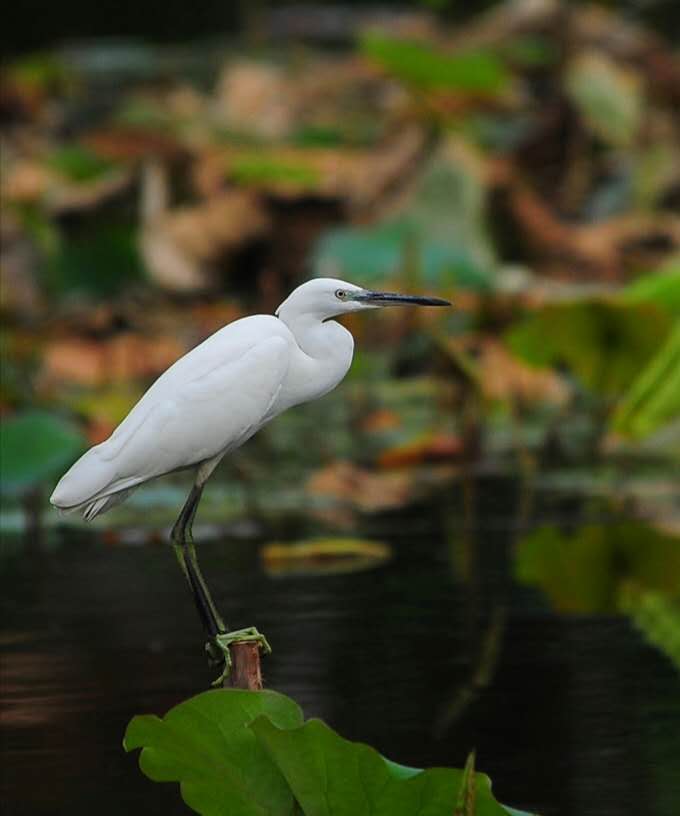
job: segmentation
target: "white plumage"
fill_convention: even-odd
[[[125,499],[138,485],[181,468],[196,467],[196,484],[202,486],[222,457],[254,435],[262,426],[289,407],[320,397],[334,388],[347,374],[353,355],[353,337],[344,327],[329,318],[344,313],[398,303],[445,305],[446,301],[370,292],[343,281],[317,278],[298,287],[277,310],[277,316],[259,315],[243,318],[227,325],[177,361],[158,378],[107,440],[86,452],[59,481],[50,500],[59,509],[79,511],[89,520]]]
[[[205,481],[225,454],[244,443],[265,424],[288,408],[324,395],[343,379],[351,364],[354,343],[350,332],[330,318],[344,313],[394,304],[450,305],[439,299],[371,292],[335,279],[317,279],[299,286],[277,310],[276,316],[260,315],[243,318],[224,327],[172,365],[146,392],[108,440],[88,450],[58,482],[50,501],[64,511],[80,511],[88,521],[124,500],[132,491],[145,482],[182,468],[195,468],[195,483],[172,529],[171,539],[209,640],[205,647],[212,660],[224,666],[218,683],[223,683],[231,669],[231,645],[245,640],[258,643],[265,651],[270,650],[265,638],[252,627],[229,633],[215,606],[199,567],[191,531]]]

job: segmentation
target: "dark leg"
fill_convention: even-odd
[[[202,486],[194,485],[171,532],[171,537],[178,560],[191,589],[199,616],[209,639],[206,645],[206,650],[210,664],[222,667],[222,674],[212,685],[225,685],[231,671],[232,661],[230,647],[233,643],[248,642],[256,642],[266,654],[271,651],[265,637],[252,627],[227,633],[224,623],[215,606],[201,572],[192,538],[192,525],[202,493]]]
[[[211,638],[226,631],[223,621],[217,611],[199,567],[195,549],[192,538],[192,525],[202,493],[202,487],[194,486],[171,532],[171,537],[179,562],[191,589],[199,616],[206,632]]]

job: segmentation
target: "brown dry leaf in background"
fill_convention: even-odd
[[[212,106],[212,117],[217,124],[230,130],[255,136],[265,141],[285,140],[298,128],[307,124],[322,124],[337,121],[338,109],[347,108],[352,111],[374,116],[377,121],[382,121],[395,110],[404,107],[406,96],[393,87],[385,89],[384,80],[362,59],[353,54],[318,57],[306,52],[293,68],[248,59],[232,60],[225,65],[217,85]]]
[[[10,166],[5,168],[2,174],[2,201],[17,203],[24,203],[38,201],[44,196],[53,180],[53,175],[40,161],[28,159],[20,159],[10,164]]]
[[[546,402],[562,405],[568,400],[570,389],[555,371],[534,368],[511,355],[500,342],[486,337],[481,343],[478,364],[480,368],[480,380],[483,392],[488,399],[533,404],[537,402]]]
[[[374,433],[393,429],[401,426],[402,422],[401,417],[394,411],[387,409],[378,409],[368,414],[362,418],[359,424],[362,431],[366,433]]]
[[[65,382],[83,385],[90,385],[97,384],[103,381],[103,374],[100,343],[81,339],[70,338],[51,342],[46,348],[43,361],[43,378],[50,382]]]
[[[44,312],[47,302],[38,279],[39,252],[34,243],[24,233],[17,219],[11,212],[3,211],[0,217],[0,307],[6,315],[13,314],[34,318]]]
[[[179,209],[169,212],[164,221],[171,238],[184,251],[199,260],[209,260],[233,250],[265,232],[269,226],[269,220],[259,199],[252,192],[241,190],[233,190],[211,198],[199,206]]]
[[[91,444],[97,444],[107,438],[124,418],[142,395],[144,388],[140,384],[132,382],[117,382],[117,383],[88,391],[82,394],[77,394],[68,400],[69,405],[79,416],[83,416],[87,420],[86,429],[87,437]]]
[[[69,183],[62,180],[48,189],[45,199],[45,205],[48,212],[54,215],[62,215],[66,213],[94,209],[131,188],[134,178],[132,170],[128,168],[119,168],[102,178],[85,184],[77,183]]]
[[[551,370],[534,368],[515,357],[498,341],[493,338],[475,335],[468,335],[451,340],[447,343],[455,356],[463,355],[470,360],[476,373],[476,379],[485,397],[490,400],[526,403],[546,402],[563,405],[569,397],[570,391],[568,386],[558,374]]]
[[[97,445],[106,440],[112,434],[116,427],[116,424],[105,420],[92,420],[86,427],[86,433],[87,439],[90,445]]]
[[[213,112],[216,119],[228,127],[235,127],[268,139],[276,139],[284,137],[292,128],[295,120],[294,89],[291,82],[282,69],[275,66],[247,60],[243,60],[226,66],[219,80],[213,105]]]
[[[532,255],[533,268],[541,275],[568,280],[614,282],[626,280],[636,269],[647,267],[651,268],[660,263],[680,246],[680,218],[670,211],[649,213],[637,211],[626,212],[589,223],[579,223],[568,220],[561,216],[546,194],[540,193],[526,181],[527,171],[518,168],[505,159],[494,158],[489,160],[487,172],[491,188],[504,191],[503,206],[497,217],[510,219]],[[672,182],[673,167],[669,164],[667,171],[669,183]]]
[[[163,371],[181,356],[186,350],[175,337],[169,336],[149,338],[130,333],[124,333],[109,341],[103,355],[108,359],[111,380],[130,379],[153,376]]]
[[[398,468],[424,463],[445,462],[457,459],[464,453],[464,444],[460,437],[450,434],[431,435],[385,450],[379,455],[377,463],[380,467],[385,469]]]
[[[158,287],[171,292],[192,293],[207,291],[215,285],[214,272],[198,260],[184,252],[178,244],[173,240],[171,232],[165,225],[157,224],[143,229],[139,239],[139,247],[149,276]]]
[[[366,149],[333,147],[327,148],[267,147],[256,151],[239,147],[223,148],[203,151],[197,158],[191,171],[194,188],[202,195],[213,195],[231,181],[247,184],[250,189],[285,198],[295,198],[312,193],[324,197],[345,200],[358,210],[369,208],[388,194],[393,195],[393,186],[401,189],[417,168],[426,140],[425,129],[413,125],[399,129],[378,147]],[[252,179],[241,179],[239,175],[244,163],[255,171]],[[258,167],[262,168],[262,176],[258,178]]]
[[[412,477],[408,472],[388,473],[374,473],[344,460],[330,464],[312,474],[305,487],[311,494],[328,497],[354,506],[358,509],[367,512],[373,512],[402,506],[408,502],[412,492]]]
[[[65,338],[53,341],[46,347],[43,362],[42,377],[43,383],[65,383],[89,386],[95,386],[117,381],[151,377],[162,372],[187,350],[176,338],[170,336],[146,337],[127,332],[105,341],[96,341],[77,338]]]
[[[237,303],[226,301],[217,301],[215,302],[197,304],[191,308],[189,323],[200,337],[207,337],[226,325],[244,316],[242,308]]]
[[[178,160],[184,156],[186,152],[183,146],[175,139],[167,134],[129,126],[119,127],[112,125],[104,129],[89,132],[83,136],[82,141],[84,145],[102,157],[118,161],[127,160],[139,160],[151,157],[157,160],[167,162]]]
[[[213,197],[198,205],[170,210],[161,209],[146,220],[140,235],[140,248],[151,278],[158,284],[169,290],[189,292],[209,289],[217,284],[215,270],[210,266],[250,241],[262,235],[269,229],[270,223],[263,205],[254,193],[243,190],[232,190]]]

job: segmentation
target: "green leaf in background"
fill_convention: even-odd
[[[663,593],[670,597],[680,594],[680,542],[643,524],[630,522],[608,526],[585,526],[572,535],[564,534],[554,527],[545,527],[534,531],[519,542],[516,551],[515,574],[519,582],[540,588],[560,612],[584,614],[609,613],[621,610],[621,592],[631,582],[644,589]]]
[[[446,90],[473,93],[497,94],[506,87],[509,77],[502,61],[490,50],[479,50],[455,53],[447,53],[425,43],[391,38],[377,34],[370,34],[361,39],[360,51],[388,72],[404,82],[425,90]]]
[[[40,207],[33,204],[22,204],[11,208],[28,234],[42,252],[49,256],[59,251],[61,237],[59,229],[54,222]]]
[[[119,106],[114,115],[114,123],[124,126],[142,130],[163,132],[173,134],[179,129],[177,119],[158,99],[145,95],[132,95],[122,99]]]
[[[295,802],[286,781],[246,725],[259,716],[266,715],[268,721],[282,728],[293,728],[303,723],[302,713],[296,703],[284,696],[271,691],[251,692],[233,689],[223,689],[205,692],[176,706],[161,719],[153,715],[137,716],[129,723],[123,744],[127,751],[142,747],[139,761],[141,770],[154,781],[174,781],[180,783],[183,799],[193,809],[204,816],[289,816],[295,813]]]
[[[664,344],[635,380],[619,404],[612,420],[612,430],[636,438],[642,438],[648,436],[664,426],[680,419],[680,325],[678,323]]]
[[[303,125],[294,132],[290,141],[298,147],[307,148],[333,148],[345,145],[347,142],[346,134],[338,127],[334,126],[311,125]]]
[[[672,166],[675,160],[676,147],[673,141],[673,135],[669,134],[668,138],[663,140],[655,138],[648,143],[639,144],[631,151],[632,165],[628,179],[629,186],[629,197],[626,209],[638,209],[649,212],[654,212],[663,199],[668,183],[668,168]]]
[[[57,56],[46,52],[33,52],[11,63],[6,69],[5,79],[10,84],[16,84],[22,88],[43,93],[66,93],[74,84],[75,78],[73,69]]]
[[[652,303],[665,310],[677,318],[680,318],[680,255],[671,259],[655,272],[641,276],[624,288],[618,296],[621,301],[629,304]]]
[[[656,591],[641,590],[634,585],[629,585],[622,594],[621,603],[622,608],[630,617],[636,628],[641,631],[648,641],[669,657],[680,671],[680,594],[675,599]]]
[[[416,278],[431,285],[445,285],[454,281],[460,286],[475,289],[489,289],[488,275],[475,262],[463,245],[457,249],[433,240],[422,242],[412,226],[402,221],[382,224],[374,228],[345,228],[328,231],[318,244],[315,260],[315,269],[318,276],[331,275],[350,279],[355,278],[360,280],[366,285],[373,285],[401,275],[411,256],[415,256]]]
[[[642,121],[643,109],[642,89],[637,75],[600,52],[582,52],[567,67],[565,78],[565,89],[568,97],[575,106],[586,124],[595,134],[609,144],[619,147],[631,145]]]
[[[670,315],[651,304],[630,304],[609,300],[580,301],[547,305],[514,325],[505,337],[512,351],[531,364],[538,366],[566,366],[588,389],[607,398],[618,398],[624,393],[665,340],[672,322]]]
[[[414,285],[445,288],[458,287],[487,292],[492,288],[495,276],[495,260],[491,242],[485,228],[484,217],[486,191],[478,173],[474,153],[453,139],[444,145],[427,165],[417,182],[409,202],[390,219],[371,227],[353,227],[331,230],[324,235],[316,247],[314,265],[316,276],[334,276],[360,280],[366,285],[378,285],[396,277]]]
[[[46,268],[49,286],[55,295],[77,292],[102,297],[116,294],[132,283],[143,278],[143,265],[137,248],[136,230],[132,225],[111,223],[91,227],[86,233],[62,238],[57,249],[49,259]]]
[[[317,185],[319,181],[319,172],[315,167],[302,161],[293,161],[255,153],[251,155],[244,155],[236,158],[230,164],[229,172],[231,176],[237,183],[245,185],[272,184],[289,184],[308,187]]]
[[[331,125],[309,123],[303,124],[291,135],[291,143],[299,148],[334,148],[346,146],[364,147],[374,145],[377,141],[380,135],[379,123],[375,121],[356,122],[350,120]]]
[[[549,39],[536,35],[522,35],[502,44],[501,49],[502,56],[519,66],[526,67],[535,67],[555,64],[559,58],[559,50],[557,45]]]
[[[79,183],[85,183],[99,179],[117,167],[116,163],[110,159],[102,157],[91,150],[78,144],[72,144],[61,147],[51,154],[47,161],[48,166],[70,180]]]
[[[42,481],[67,467],[85,447],[85,440],[82,434],[74,425],[59,417],[44,412],[32,411],[11,417],[3,422],[0,437],[0,486],[4,494],[16,495],[28,491]]]
[[[463,771],[440,768],[417,772],[406,778],[370,746],[345,740],[322,722],[314,719],[297,728],[282,731],[262,716],[249,725],[286,778],[305,816],[425,816],[449,816],[453,811],[463,777]],[[477,816],[504,816],[508,812],[494,800],[487,777],[477,774]]]
[[[143,395],[143,389],[139,382],[131,382],[120,380],[113,386],[109,385],[64,393],[63,403],[69,410],[91,422],[103,422],[114,427],[120,423],[130,411],[130,407],[134,405]]]
[[[456,137],[445,141],[437,153],[428,163],[417,181],[410,201],[398,215],[421,238],[423,245],[432,242],[447,248],[454,257],[467,260],[467,265],[476,271],[477,281],[470,280],[468,285],[490,284],[495,258],[492,241],[486,226],[486,201],[488,192],[477,152]],[[464,272],[460,268],[459,277]]]

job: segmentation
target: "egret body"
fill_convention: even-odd
[[[137,486],[179,469],[195,468],[195,483],[171,533],[180,563],[191,586],[203,624],[228,662],[227,641],[252,636],[252,630],[245,630],[233,637],[227,633],[202,579],[191,539],[191,527],[203,486],[221,459],[287,408],[321,397],[337,386],[351,366],[354,344],[352,334],[332,318],[343,314],[392,305],[450,306],[442,299],[373,292],[340,280],[323,278],[309,281],[295,289],[273,315],[254,315],[231,322],[174,363],[152,385],[108,439],[87,451],[59,481],[50,499],[58,509],[80,512],[89,521],[125,499]]]

